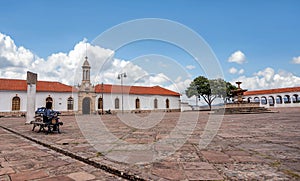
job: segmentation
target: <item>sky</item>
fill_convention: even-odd
[[[132,85],[160,85],[184,94],[186,88],[195,77],[209,74],[202,65],[210,62],[201,62],[183,49],[169,42],[146,39],[129,43],[117,49],[112,49],[104,44],[97,43],[97,37],[112,28],[129,21],[146,18],[154,18],[167,20],[181,25],[196,33],[207,45],[213,52],[220,67],[224,79],[231,82],[242,81],[242,87],[249,90],[266,89],[284,87],[300,86],[300,1],[296,0],[209,0],[154,0],[150,1],[142,0],[88,0],[84,1],[74,0],[0,0],[0,78],[24,79],[28,70],[38,73],[38,80],[46,80],[59,81],[71,85],[77,84],[80,79],[80,69],[86,55],[92,66],[92,82],[96,84],[101,82],[117,84],[121,83],[116,78],[118,73],[126,71],[128,76],[124,83]],[[126,38],[127,34],[119,34],[111,38],[111,42],[115,42],[117,38]],[[165,33],[163,28],[161,34]],[[151,26],[146,28],[151,30]],[[186,35],[182,35],[183,40]],[[196,49],[201,49],[195,45]]]

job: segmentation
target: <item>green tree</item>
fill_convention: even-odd
[[[226,96],[225,101],[226,101],[233,97],[235,95],[232,94],[232,90],[237,90],[237,87],[233,85],[229,82],[226,82]]]
[[[216,98],[221,98],[225,101],[230,95],[231,89],[234,89],[234,86],[222,79],[214,79],[210,80],[203,76],[199,76],[192,81],[190,85],[186,90],[186,94],[189,98],[195,95],[196,96],[201,96],[203,99],[208,105],[210,110],[211,110],[211,106],[213,102]]]

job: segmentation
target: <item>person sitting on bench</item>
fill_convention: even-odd
[[[50,132],[50,127],[53,117],[53,110],[52,110],[50,106],[50,108],[46,106],[45,112],[44,112],[43,116],[43,120],[48,126],[48,132]],[[53,131],[56,131],[57,129],[57,125],[55,125],[57,124],[53,125]]]

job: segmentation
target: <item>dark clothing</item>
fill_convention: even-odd
[[[52,124],[52,120],[54,115],[54,111],[50,109],[45,109],[44,116],[44,122],[48,124],[48,133],[50,130],[50,124]],[[53,131],[56,131],[57,129],[57,125],[55,125],[57,124],[53,125]]]
[[[45,111],[43,115],[43,118],[44,122],[49,123],[50,123],[50,122],[52,119],[53,115],[52,114],[52,110],[50,109],[45,109]]]

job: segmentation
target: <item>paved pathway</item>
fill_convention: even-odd
[[[300,113],[299,108],[290,108],[288,109],[280,109],[280,113],[266,114],[253,114],[225,115],[215,137],[206,148],[199,148],[199,140],[204,132],[209,115],[205,112],[201,112],[195,128],[183,146],[171,155],[158,161],[148,163],[145,161],[153,159],[153,153],[159,153],[154,156],[161,156],[180,144],[184,134],[189,132],[183,128],[193,126],[191,121],[185,120],[186,126],[181,125],[177,127],[179,117],[188,118],[197,114],[192,112],[184,113],[168,113],[155,125],[148,124],[149,120],[143,121],[150,115],[144,114],[138,114],[130,120],[140,121],[138,125],[134,125],[135,121],[122,123],[117,115],[104,115],[99,118],[94,116],[88,117],[81,116],[75,122],[75,117],[62,117],[64,124],[61,128],[62,134],[53,134],[47,135],[31,131],[31,125],[24,125],[25,120],[21,118],[0,118],[0,124],[19,133],[57,148],[116,170],[148,180],[272,180],[300,180]],[[15,175],[23,177],[21,168],[8,166],[10,162],[20,165],[24,165],[31,160],[44,162],[45,166],[41,163],[31,164],[29,175],[39,175],[41,179],[58,176],[69,179],[79,178],[78,174],[87,179],[113,180],[118,178],[98,169],[54,152],[41,146],[35,145],[0,129],[1,134],[0,180]],[[117,139],[123,141],[119,143],[111,142],[110,137],[100,133],[104,129],[97,129],[102,125],[98,125],[97,120],[105,126]],[[173,134],[174,137],[163,144],[157,144],[146,151],[141,145],[150,145],[170,137],[172,130],[177,129],[183,134]],[[86,134],[78,129],[82,126],[80,121],[86,121],[85,128],[90,130],[93,139],[88,138]],[[45,154],[44,160],[35,160],[37,154]],[[212,121],[213,128],[218,127],[218,123]],[[95,140],[100,140],[101,146],[97,147]],[[140,160],[145,163],[132,164]],[[141,125],[148,129],[138,129]],[[131,144],[137,147],[132,150]],[[111,148],[110,152],[103,148]],[[123,150],[130,150],[129,154]],[[53,158],[59,161],[53,162]],[[95,125],[93,130],[91,125]],[[215,132],[211,130],[211,135]],[[15,146],[19,148],[14,150]],[[8,138],[3,139],[6,135]],[[35,174],[30,172],[38,172]]]
[[[40,145],[34,143],[14,134],[3,129],[0,129],[1,144],[0,147],[0,181],[8,180],[19,181],[30,180],[53,181],[61,180],[62,181],[69,181],[76,180],[80,181],[87,180],[122,180],[120,178],[89,165],[83,163],[44,147]]]

